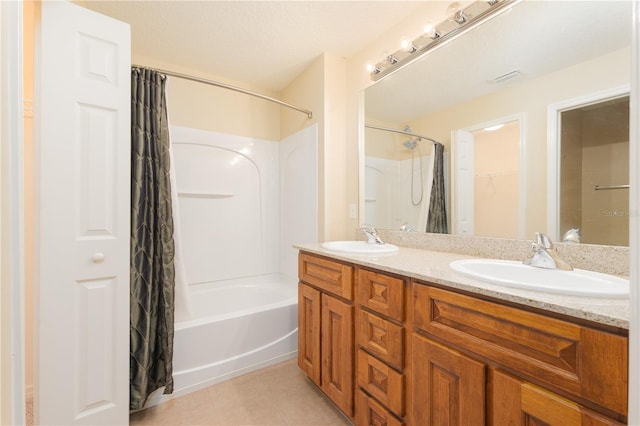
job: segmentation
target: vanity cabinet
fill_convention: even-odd
[[[414,326],[412,362],[413,366],[413,424],[465,424],[471,419],[478,419],[478,424],[532,424],[569,425],[614,424],[627,418],[627,358],[628,342],[626,337],[521,309],[434,287],[427,283],[413,283]],[[449,421],[433,420],[441,415],[445,406],[450,407],[446,415]]]
[[[353,282],[353,267],[343,263],[301,253],[299,257],[298,322],[298,365],[305,373],[347,416],[352,417],[354,409],[354,365]]]
[[[300,256],[299,313],[299,366],[341,410],[359,426],[502,425],[618,425],[626,422],[628,379],[628,338],[624,330],[537,310],[521,305],[451,289],[435,284],[371,268],[302,252]]]
[[[357,378],[358,395],[356,409],[358,425],[402,425],[406,412],[406,385],[405,358],[406,350],[405,337],[406,303],[408,292],[408,279],[361,268],[357,272],[356,304]]]

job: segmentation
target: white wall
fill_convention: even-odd
[[[318,144],[318,125],[315,124],[289,136],[280,142],[279,146],[280,182],[280,272],[293,278],[298,276],[297,262],[298,250],[293,248],[293,244],[318,242],[318,168],[317,164]]]

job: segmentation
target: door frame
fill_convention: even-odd
[[[630,85],[627,84],[596,92],[590,94],[569,99],[547,106],[547,227],[546,232],[552,240],[559,241],[561,237],[559,228],[560,212],[559,213],[560,203],[560,180],[561,130],[561,125],[560,114],[565,111],[626,96],[630,96]]]
[[[0,2],[0,80],[3,94],[0,110],[0,173],[2,177],[0,191],[0,237],[2,249],[0,268],[2,286],[0,290],[0,310],[3,318],[0,341],[0,376],[2,377],[0,391],[0,424],[24,424],[25,419],[24,348],[24,304],[23,183],[23,89],[23,6],[21,2]]]

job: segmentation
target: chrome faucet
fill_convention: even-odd
[[[576,244],[581,242],[580,228],[572,228],[565,233],[562,240],[563,243],[572,243]]]
[[[373,226],[367,225],[363,229],[363,231],[367,237],[367,242],[368,244],[372,244],[385,245],[384,241],[380,238],[377,232]]]
[[[400,227],[400,230],[407,232],[411,232],[416,230],[415,229],[414,226],[411,225],[407,222]]]
[[[568,263],[561,259],[548,236],[540,232],[536,232],[536,242],[532,243],[533,254],[531,258],[526,259],[523,263],[531,266],[549,269],[574,270]]]

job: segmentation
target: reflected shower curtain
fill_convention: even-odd
[[[131,107],[131,179],[131,232],[130,335],[130,410],[137,410],[143,408],[150,394],[155,390],[164,386],[164,394],[173,392],[172,364],[174,327],[174,303],[175,281],[172,205],[170,182],[170,150],[165,91],[165,76],[154,71],[142,68],[133,68],[131,78],[132,103]]]
[[[435,233],[440,233],[444,234],[448,233],[445,199],[444,170],[444,146],[440,143],[434,143],[433,156],[434,154],[433,167],[433,177],[430,198],[426,232]]]

